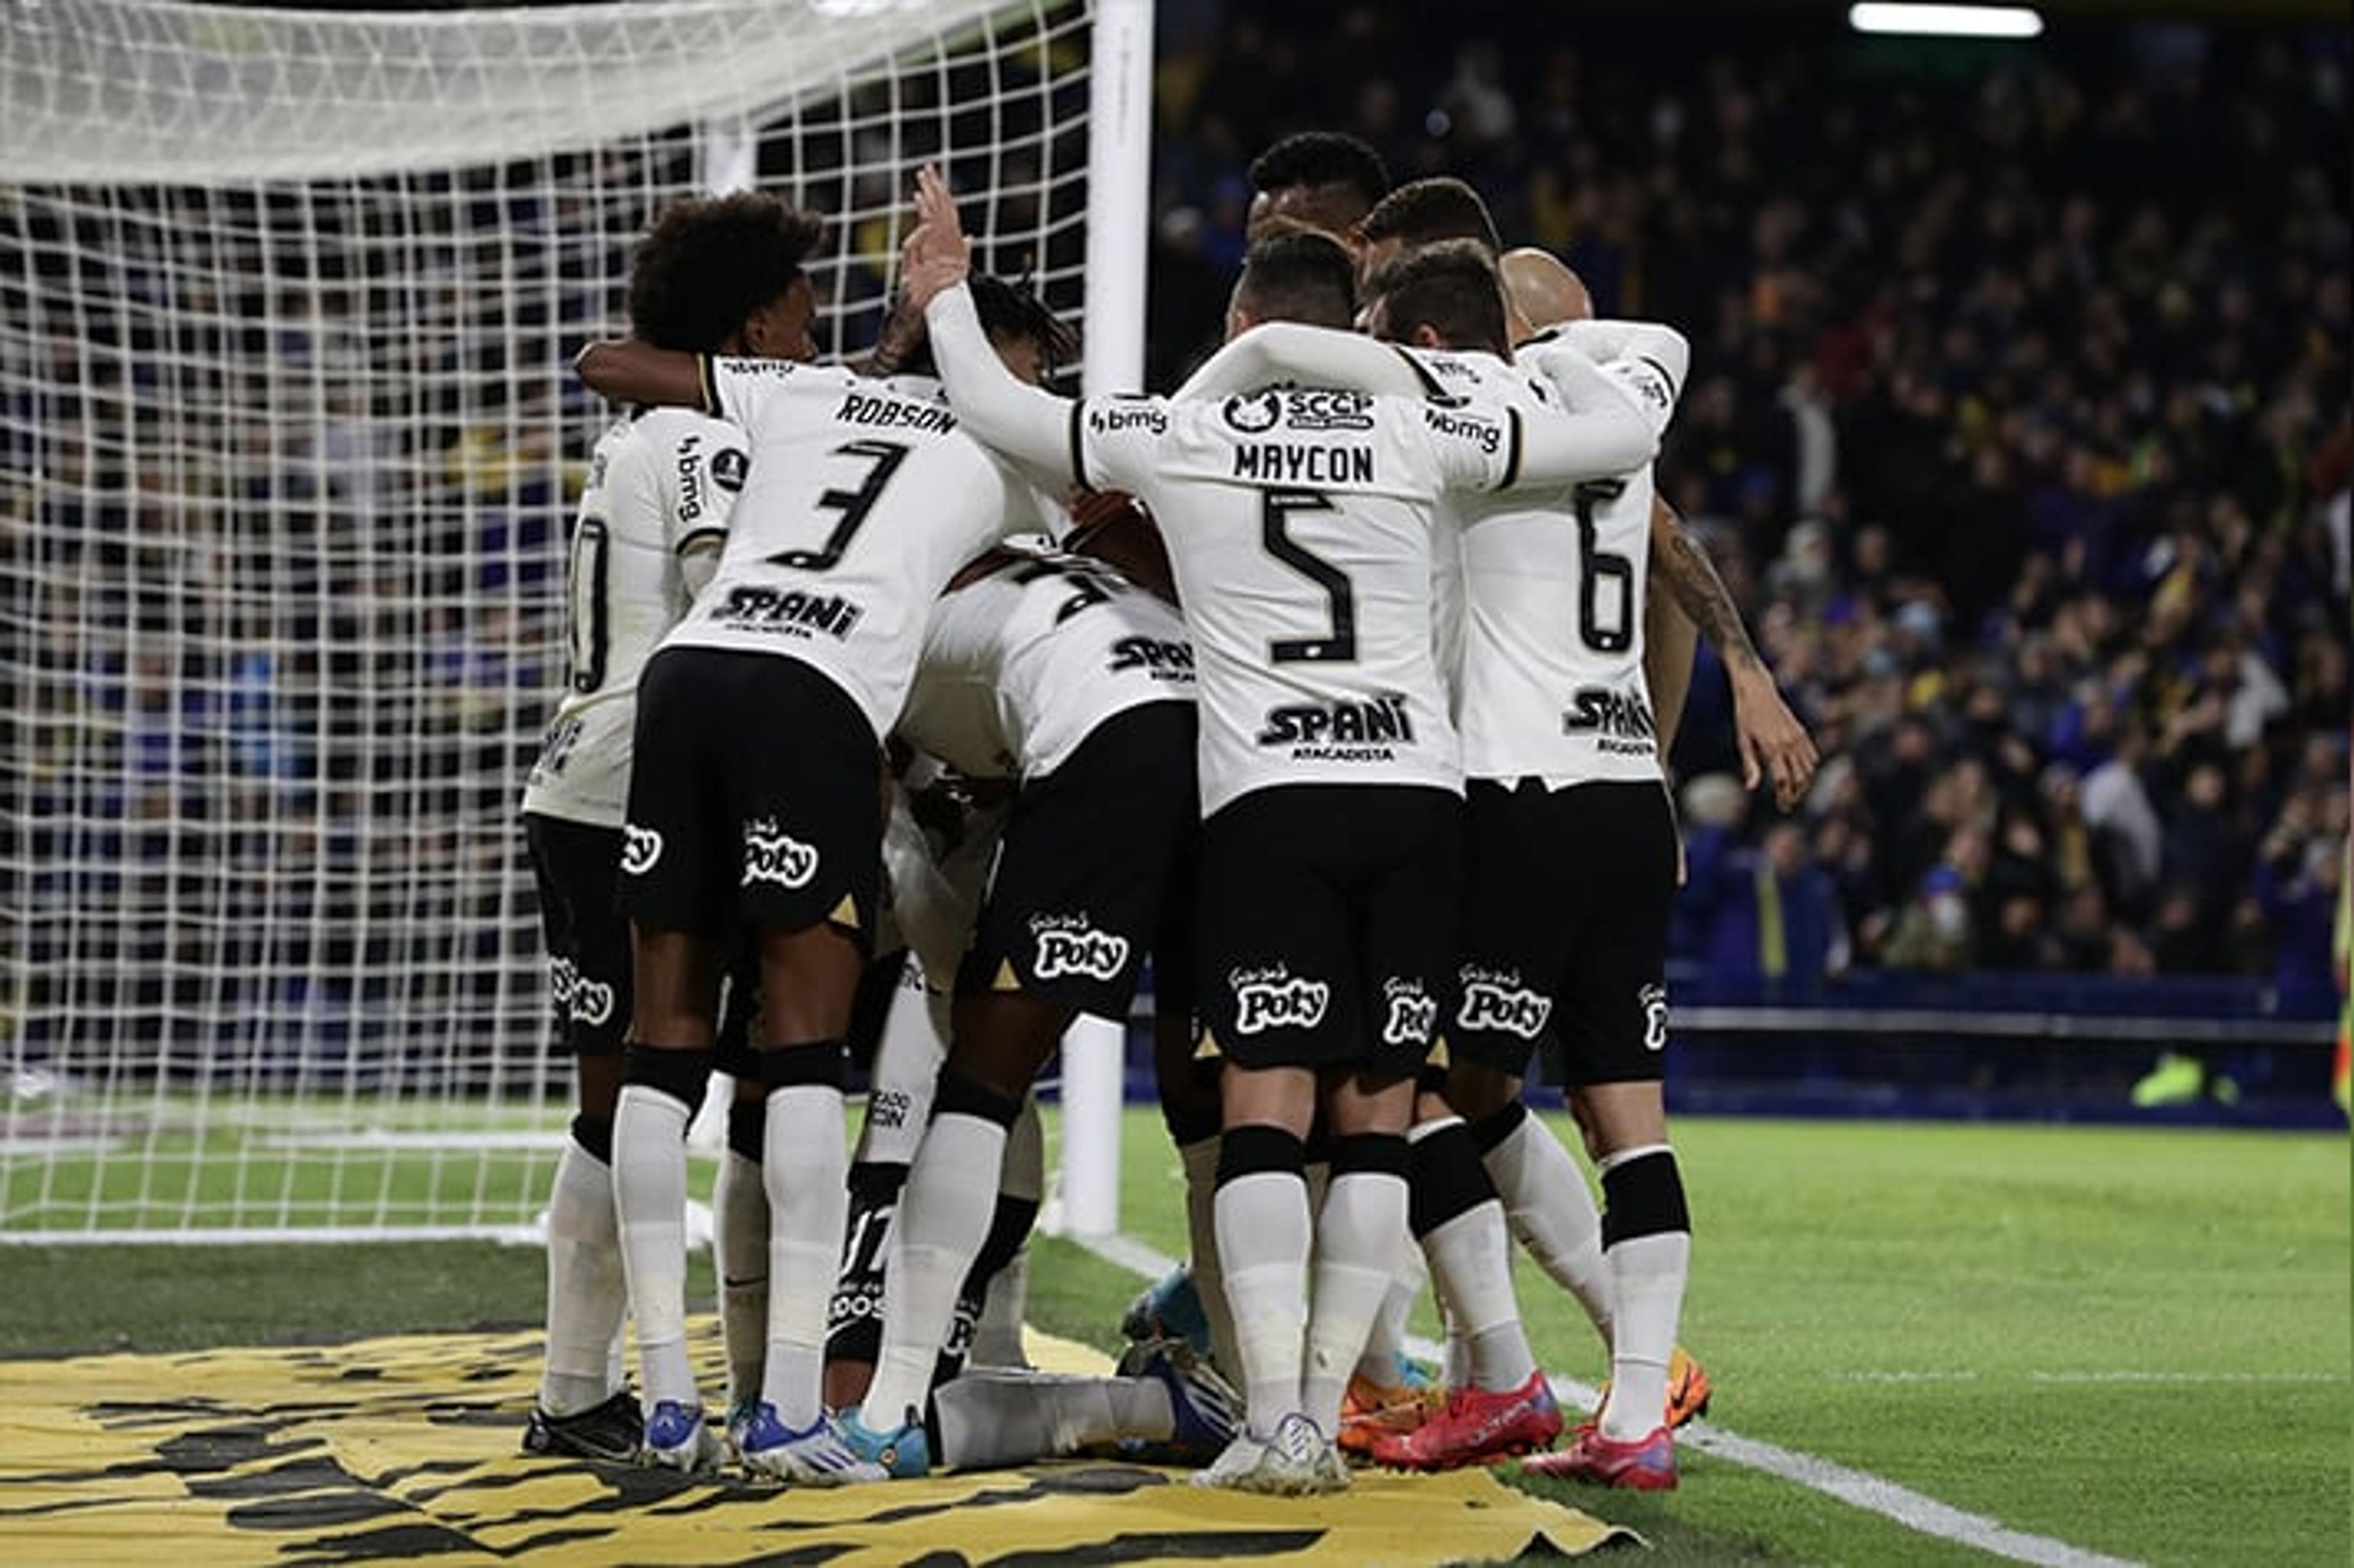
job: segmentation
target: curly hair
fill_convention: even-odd
[[[822,235],[823,219],[765,193],[739,192],[722,196],[685,198],[666,206],[635,249],[630,279],[629,309],[633,336],[659,347],[694,353],[716,353],[754,311],[778,298],[802,272],[802,264]]]
[[[992,343],[1004,340],[1034,342],[1039,347],[1043,371],[1050,377],[1077,354],[1080,340],[1077,329],[1057,318],[1035,293],[1020,284],[978,271],[967,281],[984,332]],[[887,370],[937,377],[938,371],[928,337],[919,333],[892,358]]]

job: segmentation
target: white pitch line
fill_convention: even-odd
[[[1959,1510],[1891,1481],[1820,1458],[1737,1435],[1701,1419],[1679,1430],[1676,1441],[1715,1457],[1765,1472],[1880,1516],[1919,1533],[1960,1543],[2008,1560],[2050,1568],[2146,1568],[2141,1564],[2009,1528],[1990,1518]],[[1145,1279],[1159,1278],[1178,1261],[1129,1236],[1066,1234],[1063,1238]],[[1549,1379],[1558,1399],[1567,1405],[1590,1408],[1599,1401],[1599,1390],[1567,1377]],[[1444,1348],[1417,1337],[1405,1341],[1408,1352],[1427,1361],[1444,1361]]]

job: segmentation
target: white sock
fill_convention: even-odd
[[[1618,1441],[1638,1441],[1665,1423],[1669,1368],[1678,1331],[1681,1306],[1690,1268],[1691,1234],[1687,1229],[1623,1238],[1605,1253],[1612,1281],[1615,1317],[1611,1386],[1599,1419],[1602,1436]],[[1644,1158],[1673,1159],[1667,1145],[1649,1145],[1615,1153],[1603,1163],[1606,1171]]]
[[[568,1138],[560,1156],[549,1200],[546,1248],[546,1351],[538,1393],[539,1407],[553,1417],[575,1414],[600,1404],[622,1386],[615,1374],[615,1351],[628,1305],[610,1167]]]
[[[1483,1157],[1483,1162],[1502,1202],[1511,1230],[1538,1266],[1579,1301],[1607,1347],[1611,1342],[1613,1313],[1609,1271],[1602,1256],[1600,1213],[1581,1168],[1551,1130],[1532,1113],[1526,1115],[1512,1133]]]
[[[687,1356],[684,1322],[686,1160],[684,1135],[692,1108],[663,1090],[641,1084],[625,1084],[620,1093],[614,1121],[612,1172],[619,1237],[641,1362],[643,1403],[648,1410],[667,1400],[699,1408],[700,1398]]]
[[[1023,1333],[1030,1255],[1026,1244],[989,1280],[966,1361],[967,1368],[1029,1369]]]
[[[982,1368],[969,1371],[938,1389],[933,1395],[944,1467],[964,1469],[1022,1464],[1127,1437],[1161,1441],[1172,1436],[1173,1420],[1165,1386],[1154,1379],[1081,1377]]]
[[[1301,1410],[1301,1378],[1312,1232],[1306,1186],[1299,1177],[1288,1171],[1259,1171],[1220,1183],[1214,1198],[1216,1247],[1243,1380],[1249,1432],[1262,1437],[1271,1435],[1284,1417]]]
[[[892,1224],[885,1269],[883,1332],[873,1381],[862,1406],[868,1426],[885,1431],[904,1420],[907,1409],[922,1410],[960,1290],[991,1226],[1007,1139],[1007,1129],[987,1118],[953,1111],[934,1116],[915,1157]]]
[[[1215,1135],[1178,1147],[1186,1186],[1185,1200],[1192,1278],[1206,1320],[1214,1365],[1231,1380],[1241,1377],[1233,1318],[1229,1308],[1217,1247],[1214,1212],[1215,1177],[1221,1140]]]
[[[1410,1235],[1404,1237],[1393,1265],[1391,1284],[1369,1331],[1366,1345],[1359,1359],[1357,1373],[1381,1388],[1394,1388],[1400,1385],[1399,1358],[1402,1354],[1409,1317],[1429,1277],[1422,1250]]]
[[[1500,1203],[1486,1201],[1432,1229],[1420,1241],[1443,1298],[1447,1301],[1449,1326],[1465,1340],[1472,1385],[1493,1393],[1519,1389],[1536,1369],[1522,1322],[1511,1279],[1511,1252]]]
[[[1363,1351],[1372,1323],[1392,1285],[1399,1239],[1407,1232],[1408,1186],[1403,1174],[1351,1170],[1331,1177],[1317,1221],[1311,1296],[1301,1393],[1302,1409],[1327,1436],[1337,1432],[1347,1382]]]
[[[787,1426],[800,1431],[812,1425],[821,1414],[823,1345],[828,1308],[836,1280],[847,1213],[847,1155],[843,1096],[838,1088],[818,1085],[795,1085],[773,1089],[767,1097],[762,1171],[770,1213],[769,1249],[769,1306],[762,1395]]]
[[[758,1396],[762,1387],[768,1330],[769,1212],[761,1165],[729,1148],[723,1155],[714,1193],[716,1268],[719,1277],[720,1317],[728,1374],[727,1399],[731,1407],[740,1400]]]

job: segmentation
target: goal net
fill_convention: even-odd
[[[833,260],[818,268],[822,346],[854,353],[879,323],[915,166],[938,158],[962,192],[991,270],[1024,274],[1066,315],[1083,307],[1093,5],[994,0],[634,0],[598,6],[343,16],[138,0],[27,0],[0,30],[0,1240],[438,1235],[512,1232],[532,1222],[569,1102],[569,1061],[551,1053],[536,913],[515,821],[517,793],[561,670],[563,556],[583,461],[608,412],[568,372],[584,340],[621,331],[631,246],[666,200],[754,182],[830,216]]]

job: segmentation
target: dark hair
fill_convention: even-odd
[[[1287,135],[1268,146],[1248,167],[1248,180],[1254,191],[1262,192],[1294,186],[1341,185],[1361,196],[1366,208],[1380,201],[1390,189],[1391,177],[1380,154],[1363,140],[1342,132],[1314,131]]]
[[[781,295],[798,277],[822,233],[822,219],[764,193],[740,192],[723,196],[685,198],[666,206],[634,250],[628,304],[633,336],[658,347],[693,353],[715,353],[756,311]]]
[[[988,274],[971,273],[967,280],[984,334],[993,342],[1002,338],[1034,342],[1040,346],[1043,374],[1049,377],[1078,354],[1079,331],[1057,318],[1037,295],[1025,287]],[[938,375],[928,334],[919,334],[891,362],[889,372],[931,376]]]
[[[1500,280],[1495,263],[1476,240],[1449,239],[1408,251],[1378,269],[1367,285],[1368,298],[1381,302],[1383,333],[1392,340],[1405,341],[1417,326],[1430,325],[1447,347],[1504,353],[1509,340]]]
[[[1348,329],[1353,324],[1356,306],[1354,261],[1346,247],[1328,234],[1311,229],[1300,229],[1261,239],[1247,253],[1235,295],[1256,317]]]
[[[1473,186],[1453,176],[1434,176],[1411,182],[1390,192],[1361,221],[1360,231],[1368,243],[1394,238],[1409,249],[1443,240],[1471,240],[1481,244],[1491,258],[1501,254],[1500,238],[1486,203]]]

